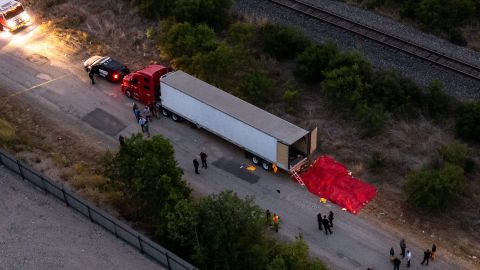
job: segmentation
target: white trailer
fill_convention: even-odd
[[[253,164],[260,165],[266,170],[270,170],[274,166],[289,171],[298,163],[305,160],[316,149],[317,139],[317,128],[310,132],[294,125],[278,117],[213,86],[182,71],[175,71],[160,77],[160,91],[162,114],[171,116],[176,122],[182,118],[232,143],[250,153]]]

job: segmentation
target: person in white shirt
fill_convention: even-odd
[[[408,269],[410,267],[411,257],[411,251],[407,249],[406,253],[407,265]]]

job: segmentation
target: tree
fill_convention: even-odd
[[[306,36],[299,31],[299,30],[289,26],[266,24],[261,30],[260,35],[262,39],[263,49],[265,53],[279,60],[289,59],[304,51],[310,42]]]
[[[220,88],[224,88],[228,86],[231,81],[233,81],[237,67],[236,60],[236,52],[232,47],[222,42],[215,50],[205,53],[199,53],[193,57],[193,72],[202,79]]]
[[[253,70],[247,74],[243,77],[237,90],[239,96],[243,99],[259,107],[263,107],[271,100],[271,96],[274,90],[274,82],[268,78],[266,73],[262,71],[258,70]]]
[[[372,68],[370,63],[358,52],[354,51],[355,52],[340,53],[336,54],[336,56],[329,62],[329,66],[327,72],[337,68],[357,66],[359,73],[365,81],[371,80],[372,72]]]
[[[200,24],[204,23],[213,28],[218,29],[222,28],[226,26],[231,17],[232,0],[176,0],[173,4],[172,16],[179,22],[189,22],[193,24]]]
[[[160,36],[159,42],[161,50],[167,54],[171,58],[175,58],[183,56],[192,57],[197,53],[203,53],[215,50],[218,45],[218,40],[214,31],[206,25],[199,25],[193,26],[189,23],[177,23],[173,24],[170,22],[163,25],[162,33]]]
[[[405,186],[405,190],[409,203],[413,206],[423,211],[432,212],[445,212],[451,205],[455,205],[455,203],[463,192],[465,188],[465,183],[464,170],[459,166],[451,164],[447,164],[437,171],[429,168],[424,168],[419,171],[411,172],[407,177],[407,181]]]
[[[466,162],[468,157],[468,149],[467,145],[456,141],[442,147],[439,151],[439,158],[441,159],[441,163],[448,163],[457,165],[465,169]]]
[[[197,218],[199,222],[195,228],[196,236],[198,240],[195,246],[194,263],[201,269],[262,269],[257,264],[265,255],[261,247],[264,237],[265,218],[264,213],[259,207],[255,205],[252,198],[240,199],[236,194],[231,191],[226,191],[200,200],[197,206]]]
[[[142,15],[149,19],[154,19],[158,17],[164,16],[168,16],[170,14],[171,8],[175,6],[175,1],[177,0],[135,0],[136,4],[139,11]]]
[[[362,100],[366,86],[363,80],[359,66],[356,65],[352,66],[343,66],[325,73],[325,79],[321,85],[328,102],[334,108],[340,107],[340,111],[351,112]]]
[[[364,103],[359,103],[356,107],[355,112],[357,122],[362,131],[362,136],[374,136],[379,134],[385,129],[389,116],[384,110],[382,104],[376,104],[369,106]]]
[[[474,102],[463,105],[459,110],[456,116],[456,122],[455,127],[457,135],[458,136],[465,139],[480,142],[480,102]]]
[[[257,40],[257,30],[255,26],[251,24],[243,23],[235,23],[229,26],[227,37],[228,42],[233,46],[240,46],[250,50],[254,45]]]
[[[303,237],[299,236],[294,242],[288,243],[281,243],[279,242],[271,244],[270,257],[272,258],[266,269],[273,269],[277,270],[288,269],[321,270],[326,270],[326,268],[320,261],[316,260],[309,259],[308,246]]]
[[[398,75],[392,72],[385,72],[373,77],[371,86],[366,94],[367,103],[372,105],[375,104],[380,104],[384,109],[384,110],[396,115],[405,115],[413,112],[413,107],[411,101],[411,97],[407,91],[403,87],[400,80]]]
[[[309,82],[320,82],[323,78],[323,73],[329,66],[330,61],[335,58],[338,53],[337,45],[333,43],[329,43],[322,46],[314,45],[310,46],[297,57],[296,62],[296,66],[295,75]]]
[[[144,140],[141,134],[137,134],[129,138],[125,139],[125,145],[120,148],[119,152],[106,160],[104,173],[111,179],[114,184],[123,194],[128,204],[134,211],[134,216],[138,219],[146,221],[154,225],[158,235],[163,235],[165,228],[165,218],[169,213],[173,212],[177,204],[183,200],[189,200],[191,191],[182,177],[183,173],[175,161],[173,148],[169,141],[161,136],[155,136],[148,140]]]

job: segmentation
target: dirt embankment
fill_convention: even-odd
[[[422,166],[427,163],[435,156],[438,149],[454,140],[450,123],[439,125],[424,119],[392,122],[385,134],[369,139],[361,138],[350,122],[344,120],[339,116],[326,110],[321,97],[314,89],[304,91],[298,116],[285,115],[277,106],[270,106],[270,110],[287,119],[307,127],[319,126],[320,151],[333,156],[347,165],[353,172],[354,176],[373,182],[379,187],[378,197],[364,209],[364,213],[370,217],[372,221],[400,232],[409,232],[428,243],[433,242],[442,247],[447,247],[458,256],[475,261],[479,264],[472,256],[480,257],[480,227],[479,223],[480,209],[480,173],[471,176],[468,182],[468,196],[449,213],[435,216],[422,215],[406,207],[405,198],[402,193],[403,178],[408,171]],[[160,61],[158,50],[153,42],[147,39],[148,28],[156,26],[140,18],[133,7],[132,1],[113,1],[51,0],[47,1],[32,0],[26,1],[36,13],[38,21],[48,22],[52,32],[61,38],[70,46],[83,49],[88,54],[111,54],[135,69],[150,63]],[[76,188],[82,188],[87,196],[100,203],[115,203],[115,194],[102,195],[108,188],[104,179],[97,175],[96,168],[103,150],[99,148],[86,147],[89,141],[80,136],[81,131],[73,129],[65,129],[27,106],[23,107],[19,102],[13,99],[6,110],[7,120],[14,124],[26,143],[15,146],[13,150],[30,163],[51,175],[58,176],[71,183],[79,171],[87,175],[96,175],[94,183],[78,183]],[[371,172],[368,168],[368,161],[374,151],[381,153],[385,160],[385,167],[379,172]],[[480,146],[471,146],[471,150],[478,164],[480,150]],[[63,2],[46,8],[47,3]],[[8,117],[8,115],[19,115],[23,117]]]

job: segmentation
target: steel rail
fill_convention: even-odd
[[[301,1],[293,0],[268,0],[283,7],[335,26],[355,34],[395,49],[453,71],[474,79],[480,81],[480,68],[469,63],[462,61],[425,47],[411,42],[354,21],[316,6]]]

